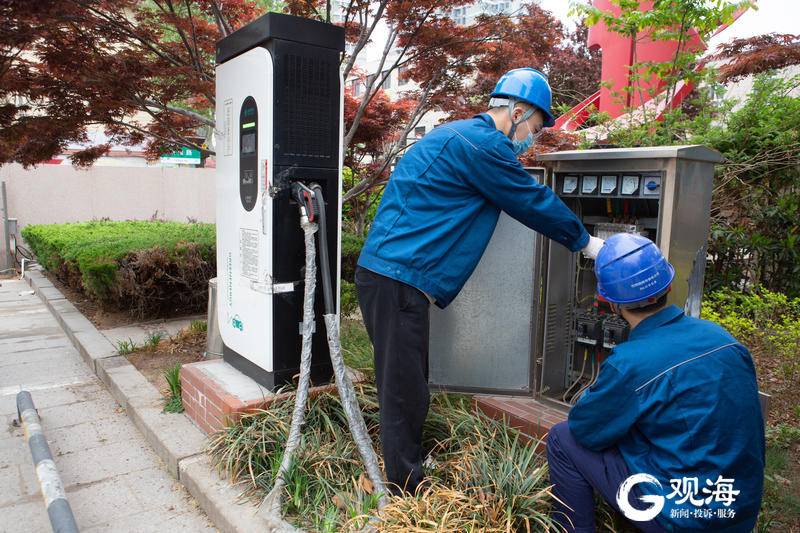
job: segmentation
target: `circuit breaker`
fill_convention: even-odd
[[[541,236],[509,218],[502,218],[485,254],[463,291],[447,309],[431,311],[430,369],[432,386],[460,390],[529,395],[567,409],[596,377],[602,362],[616,345],[627,340],[629,325],[597,296],[593,261]],[[569,151],[539,155],[546,168],[531,173],[548,186],[572,209],[592,235],[605,239],[619,232],[636,233],[655,241],[677,272],[667,300],[694,316],[698,316],[704,276],[714,164],[723,160],[719,153],[703,146],[673,146]]]
[[[303,305],[304,241],[297,206],[291,198],[290,182],[321,185],[326,203],[327,239],[332,273],[339,273],[340,238],[341,152],[343,85],[339,71],[339,59],[344,47],[344,29],[322,22],[270,12],[222,39],[217,45],[216,92],[216,151],[217,155],[216,208],[218,287],[217,310],[224,360],[271,390],[290,382],[299,370]],[[323,318],[322,284],[318,282],[315,303],[316,320],[312,348],[312,382],[327,382],[332,374]]]

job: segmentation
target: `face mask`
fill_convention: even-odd
[[[519,155],[528,151],[533,143],[534,137],[529,125],[528,126],[529,132],[525,139],[522,140],[512,139],[513,150],[515,155]]]

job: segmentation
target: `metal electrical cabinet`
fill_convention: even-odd
[[[530,395],[567,408],[595,378],[600,364],[613,347],[627,337],[627,325],[597,299],[593,262],[537,234],[503,215],[484,256],[459,297],[446,309],[431,312],[430,374],[432,387]],[[624,149],[583,150],[552,153],[538,156],[547,165],[546,182],[577,215],[590,233],[603,239],[620,232],[637,232],[653,240],[677,270],[668,301],[684,308],[689,315],[698,315],[705,265],[714,164],[723,160],[718,152],[702,146],[674,146]]]
[[[540,282],[544,239],[540,235],[502,212],[492,238],[475,270],[453,302],[444,310],[430,306],[429,382],[432,387],[478,392],[528,393],[532,391],[533,375],[532,357],[536,349],[540,308]],[[528,168],[533,180],[541,183],[545,181],[545,168]]]
[[[329,24],[271,12],[222,39],[217,46],[216,92],[217,210],[217,247],[218,285],[217,312],[225,360],[271,390],[290,381],[299,370],[303,297],[304,241],[297,206],[290,197],[290,182],[320,183],[326,200],[327,232],[331,272],[339,273],[342,109],[343,85],[339,71],[339,57],[344,48],[344,29]],[[332,373],[323,319],[322,283],[317,285],[315,313],[317,318],[312,348],[312,380],[316,383],[328,381]]]

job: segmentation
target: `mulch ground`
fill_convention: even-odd
[[[109,309],[100,305],[95,301],[91,299],[83,292],[67,285],[50,272],[42,270],[43,275],[54,284],[57,289],[85,316],[100,330],[104,330],[109,329],[137,324],[142,322],[142,318],[138,318],[127,311]],[[197,313],[189,313],[184,315],[177,315],[171,316],[168,318],[184,318],[193,316]]]
[[[783,367],[784,362],[780,357],[766,351],[759,346],[751,347],[751,351],[756,369],[760,390],[771,395],[769,400],[768,425],[773,426],[782,423],[800,427],[800,375],[787,376]]]
[[[191,332],[184,330],[173,338],[162,340],[156,349],[141,349],[125,356],[129,362],[135,366],[162,394],[169,397],[169,389],[163,372],[177,364],[187,364],[202,360],[205,348],[206,336],[205,332]]]

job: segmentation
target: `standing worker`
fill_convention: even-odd
[[[594,490],[598,491],[609,504],[630,519],[642,531],[656,533],[664,531],[702,531],[749,533],[755,527],[762,495],[765,457],[764,426],[753,363],[748,350],[719,325],[685,315],[681,309],[666,302],[675,271],[652,241],[640,235],[620,234],[609,237],[595,261],[598,292],[632,327],[628,340],[616,346],[601,366],[597,380],[570,410],[568,421],[553,425],[547,439],[547,454],[557,519],[569,532],[595,532]]]
[[[451,303],[476,267],[493,233],[501,210],[524,224],[574,251],[582,250],[593,259],[602,245],[602,240],[590,236],[574,213],[547,187],[535,181],[516,158],[530,148],[537,133],[555,123],[550,110],[552,93],[545,76],[533,68],[520,68],[502,75],[491,96],[489,111],[471,118],[440,125],[411,147],[400,160],[387,185],[376,216],[359,259],[355,277],[359,303],[374,352],[380,415],[380,434],[387,478],[394,491],[414,492],[423,478],[422,428],[429,406],[428,373],[429,303],[444,308]]]

